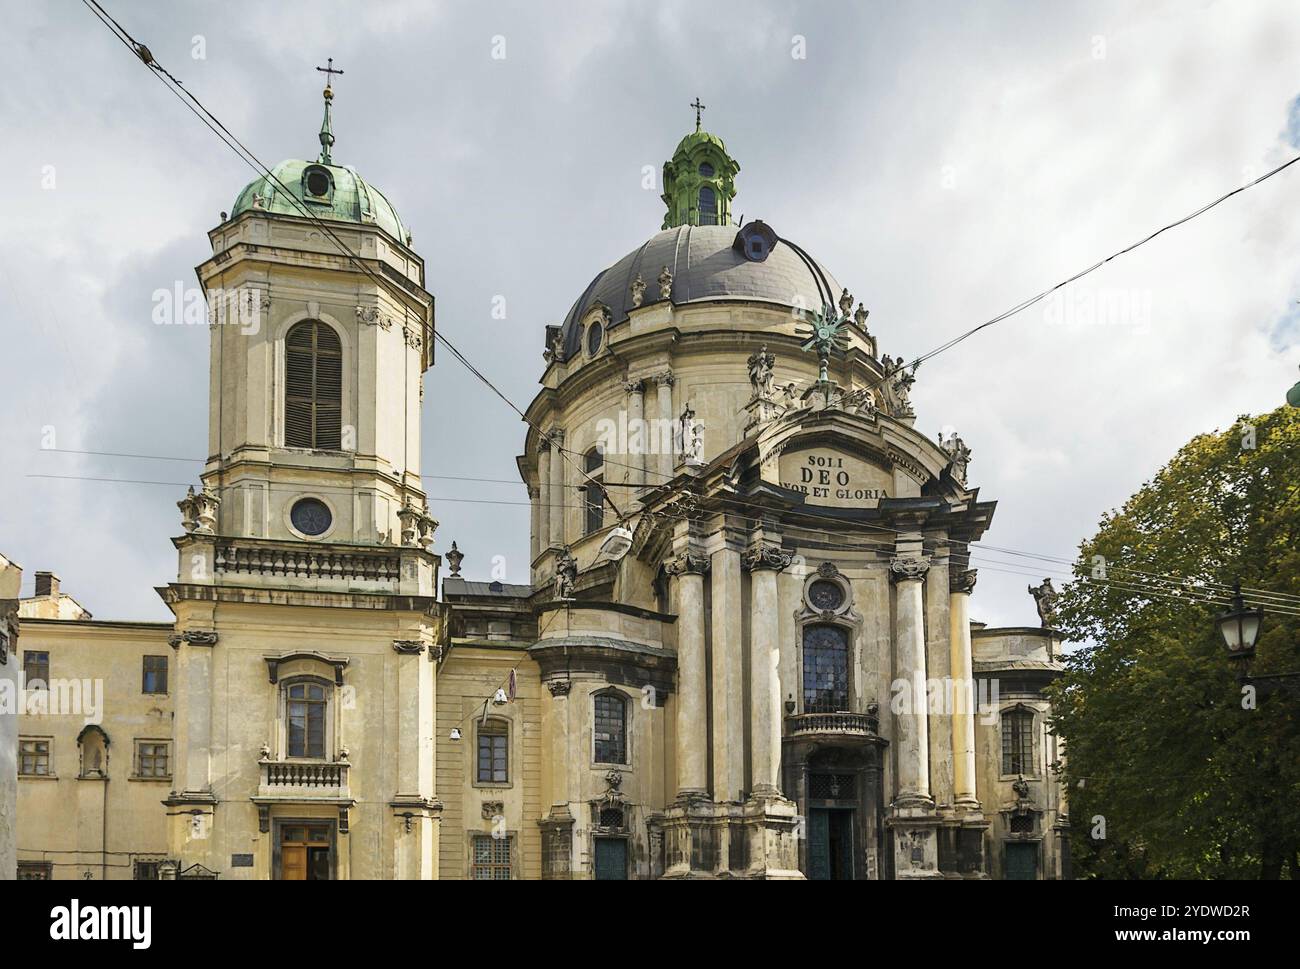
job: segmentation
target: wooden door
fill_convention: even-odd
[[[286,880],[307,880],[307,847],[300,845],[281,847],[281,879]]]

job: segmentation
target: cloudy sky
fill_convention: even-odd
[[[641,185],[644,166],[658,168],[693,122],[692,98],[741,164],[736,209],[805,246],[867,305],[883,351],[912,358],[1291,157],[1300,145],[1300,15],[1293,2],[887,3],[497,3],[101,2],[265,161],[316,156],[321,77],[312,69],[331,55],[347,74],[336,84],[335,160],[354,166],[393,200],[426,260],[441,330],[521,406],[537,389],[545,323],[559,321],[592,276],[659,229],[662,203]],[[203,328],[152,324],[153,291],[193,283],[211,228],[252,174],[75,0],[3,1],[0,275],[0,549],[28,570],[52,569],[97,618],[168,619],[154,588],[174,577],[180,483],[194,481],[206,448],[207,336]],[[1194,434],[1279,405],[1300,364],[1300,164],[923,366],[912,396],[925,432],[956,426],[975,453],[970,478],[999,505],[988,543],[1068,559],[1105,510],[1118,505]],[[424,414],[425,473],[511,479],[525,426],[444,352],[428,380]],[[442,551],[456,538],[470,578],[485,578],[492,555],[505,555],[511,581],[527,581],[527,508],[447,499],[524,500],[522,486],[427,479]],[[1037,621],[1018,557],[985,552],[974,616],[997,625]],[[190,460],[145,460],[71,453],[120,452]],[[67,474],[163,484],[33,478]],[[506,297],[507,319],[492,318],[495,296]]]

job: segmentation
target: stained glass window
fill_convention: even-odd
[[[849,704],[849,647],[847,630],[839,626],[825,625],[805,626],[803,637],[803,684],[805,713],[847,711]]]

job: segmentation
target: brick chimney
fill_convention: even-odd
[[[36,571],[35,576],[35,597],[58,597],[60,590],[60,580],[57,575],[49,571]]]

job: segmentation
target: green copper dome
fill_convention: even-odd
[[[407,233],[393,207],[381,192],[350,168],[318,162],[290,159],[277,164],[271,171],[278,183],[265,177],[256,178],[241,191],[234,204],[230,217],[252,210],[302,217],[304,209],[320,219],[376,225],[402,243],[406,243]],[[285,188],[293,198],[286,197]]]

